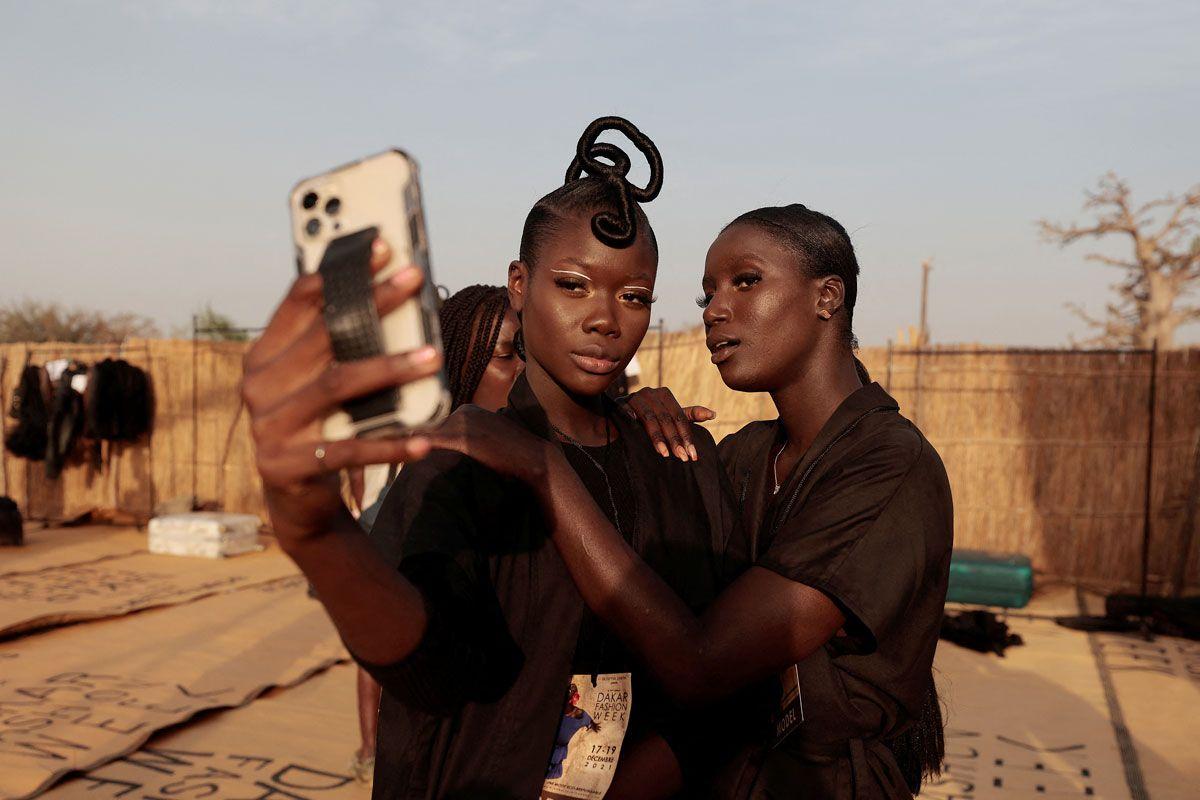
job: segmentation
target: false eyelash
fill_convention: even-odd
[[[696,305],[703,309],[703,308],[707,308],[711,301],[711,296],[700,295],[695,298]]]

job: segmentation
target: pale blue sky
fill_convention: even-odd
[[[1109,168],[1119,171],[1145,198],[1200,182],[1200,4],[1193,2],[1035,2],[777,3],[375,2],[371,0],[209,0],[78,2],[2,0],[0,24],[0,229],[4,240],[2,301],[23,296],[148,315],[170,329],[208,301],[246,326],[261,324],[292,275],[285,197],[296,179],[395,144],[409,150],[422,164],[437,279],[451,286],[502,281],[530,203],[560,182],[580,131],[595,115],[627,115],[659,144],[666,164],[665,191],[648,209],[662,245],[656,314],[674,328],[699,321],[695,298],[705,250],[720,226],[744,209],[797,201],[835,215],[853,234],[863,271],[856,327],[864,344],[879,344],[916,319],[921,258],[934,257],[929,318],[935,341],[1060,345],[1084,330],[1062,307],[1072,300],[1099,311],[1114,274],[1084,262],[1085,247],[1061,251],[1037,240],[1037,218],[1080,219],[1081,192]]]

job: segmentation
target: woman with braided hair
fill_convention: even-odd
[[[251,413],[267,507],[281,547],[310,578],[350,652],[384,687],[374,785],[375,798],[574,798],[665,797],[679,787],[681,771],[698,775],[719,761],[700,739],[706,723],[723,730],[720,743],[732,740],[731,721],[708,713],[700,720],[677,708],[622,644],[621,634],[587,609],[550,537],[555,521],[542,515],[531,488],[546,467],[528,460],[500,471],[451,451],[430,452],[430,437],[321,442],[320,419],[344,400],[429,374],[440,366],[438,355],[426,351],[334,365],[320,325],[319,276],[301,277],[246,360],[244,396]],[[711,437],[698,427],[693,436],[700,459],[687,463],[659,458],[643,428],[617,411],[604,392],[634,355],[648,328],[658,263],[657,243],[641,204],[654,200],[662,185],[662,161],[654,144],[627,120],[609,116],[592,122],[581,138],[564,184],[539,200],[526,217],[518,259],[509,265],[507,295],[522,324],[516,347],[526,364],[497,419],[553,450],[574,471],[592,507],[692,611],[701,611],[745,564],[738,516]],[[413,461],[399,474],[373,526],[374,547],[353,522],[329,472],[354,464]],[[564,713],[562,697],[572,682],[599,729],[581,732],[559,775],[551,760]],[[618,146],[595,141],[607,129],[622,132],[649,161],[651,177],[644,188],[629,184],[630,159]],[[384,313],[415,291],[415,272],[407,269],[376,289],[376,303]],[[377,242],[373,266],[386,264],[387,245]]]
[[[445,366],[452,397],[452,410],[468,402],[490,411],[496,411],[503,407],[513,384],[523,369],[523,363],[516,353],[515,340],[520,325],[510,304],[505,286],[475,285],[460,290],[445,301],[438,313],[444,345]]]
[[[523,362],[517,357],[514,344],[519,323],[509,303],[507,290],[503,287],[479,284],[461,289],[446,300],[439,310],[439,320],[444,346],[445,368],[454,410],[467,402],[493,413],[503,407],[514,382],[523,369]],[[379,703],[381,698],[381,687],[365,670],[358,668],[357,702],[361,743],[351,766],[360,781],[368,781],[373,770],[377,741]],[[369,532],[380,509],[388,485],[396,474],[395,467],[389,467],[376,500],[364,509],[358,520]]]

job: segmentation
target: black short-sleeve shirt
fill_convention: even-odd
[[[457,454],[439,452],[404,469],[389,492],[372,531],[372,540],[423,593],[429,619],[424,640],[410,657],[392,665],[363,664],[383,686],[373,795],[378,800],[420,798],[522,800],[538,797],[562,713],[564,695],[577,660],[586,609],[552,541],[535,499],[525,487]],[[697,614],[748,564],[748,543],[713,439],[697,427],[698,463],[660,458],[641,427],[616,410],[611,415],[627,480],[617,482],[617,504],[637,510],[622,517],[621,530],[644,559]],[[598,647],[601,668],[633,672],[633,719],[650,710],[669,721],[663,693],[611,635]],[[537,435],[550,438],[546,418],[524,376],[514,385],[505,415]],[[602,509],[612,504],[602,480],[583,480]],[[596,641],[595,630],[584,638]]]
[[[807,796],[827,798],[886,798],[911,796],[886,744],[918,716],[927,695],[948,580],[953,524],[951,495],[946,474],[938,453],[881,387],[874,383],[855,392],[839,407],[776,495],[768,479],[772,449],[783,440],[779,422],[754,422],[724,440],[719,448],[743,508],[755,564],[825,593],[847,616],[844,631],[798,666],[805,721],[787,738],[767,754],[754,796],[775,796],[768,793],[786,785]]]

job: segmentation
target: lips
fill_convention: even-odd
[[[721,335],[709,336],[706,343],[711,353],[711,362],[718,365],[732,357],[741,344],[740,340],[733,337]]]
[[[570,357],[581,370],[596,375],[607,375],[617,370],[620,365],[620,360],[608,354],[598,345],[588,345],[571,352]]]

